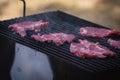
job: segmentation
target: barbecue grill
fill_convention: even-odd
[[[89,26],[107,28],[100,25],[95,24],[90,22],[76,17],[69,14],[65,13],[61,11],[50,11],[52,12],[47,12],[39,14],[27,16],[28,17],[22,17],[8,20],[2,21],[0,23],[0,36],[11,40],[13,44],[16,42],[24,45],[34,49],[50,56],[50,60],[53,67],[53,69],[55,80],[81,80],[79,79],[87,80],[91,80],[89,79],[95,80],[106,79],[115,80],[119,78],[120,79],[119,75],[120,71],[120,50],[118,49],[116,49],[109,45],[107,42],[108,37],[104,39],[100,39],[87,37],[80,36],[78,33],[80,27]],[[8,28],[9,25],[19,22],[26,21],[37,21],[39,20],[48,21],[49,23],[48,28],[46,29],[42,29],[40,33],[41,34],[51,33],[60,32],[68,33],[73,34],[76,36],[76,40],[74,41],[77,41],[77,39],[86,39],[93,42],[98,42],[102,45],[107,47],[111,50],[115,52],[118,56],[114,58],[108,58],[104,59],[92,58],[93,59],[88,58],[82,59],[84,58],[80,58],[71,53],[70,53],[69,49],[70,45],[69,43],[66,43],[61,46],[57,46],[53,43],[48,43],[38,42],[30,38],[31,35],[36,33],[32,31],[27,31],[27,36],[23,37],[22,37],[18,34],[15,33],[9,29]],[[120,39],[120,37],[118,36],[110,36],[110,38],[116,39]],[[84,77],[87,76],[89,77]],[[11,55],[13,55],[12,53]],[[83,76],[80,76],[81,75]]]

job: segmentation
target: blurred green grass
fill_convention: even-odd
[[[44,12],[56,10],[60,10],[71,14],[76,16],[87,20],[104,26],[111,27],[109,28],[120,30],[120,0],[114,0],[116,1],[112,0],[43,0],[45,1],[41,0],[26,0],[27,4],[27,13],[25,14],[29,15],[36,14]],[[0,20],[4,20],[13,18],[22,16],[22,2],[19,0],[4,0],[4,6],[2,1],[2,3],[0,3]]]

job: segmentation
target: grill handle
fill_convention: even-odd
[[[24,0],[19,0],[23,2],[23,17],[27,16],[26,15],[26,1]]]

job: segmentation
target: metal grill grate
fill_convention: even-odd
[[[107,38],[105,39],[100,39],[85,37],[78,35],[79,28],[85,26],[89,26],[102,27],[102,26],[95,24],[92,23],[84,20],[62,12],[60,11],[54,11],[52,12],[48,12],[35,15],[28,16],[24,18],[18,18],[4,21],[0,22],[0,35],[3,35],[9,38],[10,39],[14,40],[14,41],[30,47],[46,54],[54,56],[64,60],[75,65],[84,70],[92,72],[96,72],[107,71],[105,70],[120,68],[120,50],[116,49],[112,47],[108,44],[107,43]],[[49,25],[47,29],[44,29],[40,32],[41,34],[50,33],[58,32],[71,33],[75,35],[77,39],[87,39],[94,42],[100,42],[100,44],[105,46],[112,50],[113,51],[117,53],[118,57],[114,58],[100,59],[82,59],[70,53],[69,48],[70,44],[66,43],[62,46],[56,46],[55,44],[51,43],[44,43],[38,42],[30,38],[30,35],[35,33],[32,31],[28,31],[27,33],[29,34],[25,37],[23,39],[20,35],[16,34],[15,34],[9,29],[8,28],[9,25],[18,22],[30,20],[28,21],[33,21],[42,20],[50,22],[49,23]],[[120,39],[117,35],[116,37],[118,40],[118,38]]]

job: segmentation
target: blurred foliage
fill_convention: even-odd
[[[48,11],[58,10],[62,10],[63,11],[71,14],[76,16],[90,21],[95,23],[110,27],[111,28],[120,30],[119,25],[120,27],[120,0],[43,0],[45,1],[41,0],[26,0],[27,6],[27,15],[37,14],[40,13]],[[18,17],[22,16],[22,8],[23,10],[22,5],[23,5],[21,1],[19,0],[3,0],[4,1],[0,0],[0,20],[10,19],[11,18]],[[4,5],[3,3],[4,2]]]

